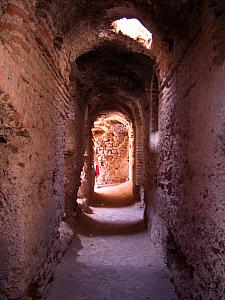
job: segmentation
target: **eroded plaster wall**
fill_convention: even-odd
[[[67,118],[66,127],[66,133],[64,153],[64,183],[65,205],[65,213],[66,217],[75,217],[79,212],[77,205],[77,196],[79,187],[81,184],[81,174],[83,165],[85,160],[84,156],[85,144],[85,132],[86,128],[85,119],[85,114],[83,106],[78,104],[78,100],[80,96],[77,91],[77,87],[75,82],[71,79],[69,113]]]
[[[192,11],[189,5],[194,1],[187,1],[183,10],[178,2],[172,0],[168,10],[159,2],[151,4],[146,19],[143,12],[147,9],[146,2],[138,14],[146,22],[152,16],[149,25],[155,23],[152,55],[156,60],[156,70],[159,80],[159,132],[150,127],[150,149],[146,149],[146,135],[148,131],[145,122],[143,92],[150,87],[145,84],[151,79],[150,63],[146,57],[141,61],[143,50],[134,46],[135,42],[119,39],[124,47],[121,58],[116,46],[99,50],[105,56],[91,54],[87,61],[88,71],[81,74],[80,86],[85,86],[85,78],[89,80],[85,93],[95,87],[95,98],[104,88],[105,98],[116,91],[121,105],[127,103],[131,111],[135,111],[135,150],[137,161],[134,176],[137,185],[146,185],[146,175],[149,186],[149,199],[148,212],[151,236],[155,240],[163,238],[165,256],[172,271],[175,284],[180,299],[223,299],[224,259],[224,171],[225,167],[224,148],[224,100],[225,96],[224,85],[225,78],[224,55],[224,12],[223,1],[195,1]],[[73,1],[65,3],[54,1],[51,12],[59,26],[56,31],[47,12],[35,9],[34,1],[15,0],[0,2],[0,119],[0,181],[1,185],[0,200],[0,226],[1,230],[0,245],[0,296],[4,299],[22,297],[32,282],[30,294],[41,297],[45,284],[50,278],[56,262],[63,251],[65,244],[61,242],[64,235],[67,245],[71,237],[59,225],[64,212],[64,192],[70,192],[69,199],[77,189],[79,182],[81,147],[72,138],[79,133],[80,123],[73,129],[73,120],[67,120],[70,99],[68,54],[73,53],[74,57],[91,49],[91,45],[99,45],[97,39],[115,42],[116,38],[105,32],[98,33],[102,25],[96,25],[107,11],[98,12],[100,5],[92,11],[96,28],[74,25],[76,20],[82,20],[79,10],[73,9]],[[57,33],[68,12],[70,19],[62,25],[65,32],[73,27],[77,30],[67,40],[68,45],[73,40],[73,47],[64,50],[63,38]],[[64,184],[75,171],[75,186]],[[134,51],[138,50],[139,55],[126,55],[124,48]],[[118,68],[124,62],[126,73],[118,75]],[[46,8],[49,1],[37,1],[40,7]],[[115,60],[107,60],[110,53],[115,53]],[[92,60],[97,60],[98,64],[89,69]],[[144,168],[148,159],[150,172]],[[115,70],[108,69],[113,63]],[[64,174],[64,161],[67,168]],[[78,146],[80,154],[75,153]],[[71,160],[66,158],[71,153]],[[111,101],[117,101],[115,96]]]
[[[202,26],[201,31],[196,32],[194,39],[177,43],[172,52],[166,51],[159,54],[157,59],[160,81],[159,122],[158,145],[154,146],[153,134],[150,135],[150,147],[152,155],[152,162],[156,172],[152,179],[150,194],[154,203],[149,214],[152,237],[164,236],[165,248],[168,263],[172,271],[176,288],[180,299],[223,299],[224,293],[224,225],[222,221],[222,215],[224,215],[224,167],[225,163],[224,150],[225,91],[224,80],[225,73],[224,56],[224,30],[224,15],[217,16],[215,7],[206,9],[202,19]]]
[[[129,141],[128,128],[123,124],[117,121],[108,121],[101,117],[100,123],[99,125],[99,121],[94,123],[93,133],[95,156],[95,162],[98,164],[100,173],[97,179],[97,183],[100,185],[120,183],[127,181],[129,178]]]
[[[53,43],[53,29],[47,21],[37,20],[33,1],[11,1],[11,4],[1,4],[0,18],[1,22],[0,41],[0,119],[0,154],[1,158],[0,173],[1,190],[0,197],[0,226],[1,230],[0,265],[0,299],[15,299],[23,296],[31,281],[39,282],[39,287],[33,285],[31,293],[36,294],[36,290],[42,288],[42,278],[51,276],[53,261],[58,259],[55,251],[59,251],[61,234],[58,230],[64,209],[63,171],[64,161],[63,155],[65,135],[65,118],[69,96],[67,88],[67,57],[64,51],[57,48]]]

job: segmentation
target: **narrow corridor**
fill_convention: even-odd
[[[47,297],[48,300],[77,300],[81,299],[96,300],[112,300],[122,299],[137,300],[147,299],[156,300],[169,300],[176,299],[173,287],[169,279],[169,273],[160,255],[159,250],[149,239],[149,234],[145,231],[143,219],[143,209],[138,203],[122,207],[107,207],[106,193],[108,189],[108,197],[110,200],[117,195],[123,196],[122,190],[126,196],[129,192],[129,184],[124,184],[101,188],[97,190],[97,196],[104,196],[105,203],[102,202],[102,207],[92,207],[89,213],[84,215],[79,221],[78,230],[78,236],[73,240],[71,245],[57,269]]]
[[[0,300],[118,300],[146,300],[225,300],[225,221],[225,0],[97,0],[0,0]]]

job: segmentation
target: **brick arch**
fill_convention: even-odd
[[[106,30],[115,16],[119,16],[118,10],[120,2],[104,1],[102,10],[90,8],[90,13],[84,21],[87,1],[74,14],[70,6],[79,2],[67,1],[68,7],[62,7],[66,1],[23,1],[7,0],[0,4],[1,29],[0,34],[0,94],[3,111],[9,108],[10,122],[15,138],[11,144],[10,138],[1,144],[1,157],[7,158],[1,165],[1,199],[5,209],[1,211],[2,247],[0,278],[4,278],[1,296],[11,298],[23,298],[31,283],[30,293],[34,297],[45,290],[45,285],[51,277],[53,271],[47,267],[54,264],[52,258],[63,252],[59,227],[64,210],[64,193],[63,189],[65,137],[67,128],[67,117],[71,115],[70,104],[75,98],[79,98],[75,90],[71,91],[71,63],[80,55],[94,49],[99,42],[120,40],[122,45],[127,45],[127,49],[141,53],[141,48],[135,42],[118,35],[112,35]],[[222,176],[224,167],[224,29],[224,9],[221,1],[176,1],[134,1],[124,2],[136,6],[135,15],[143,14],[147,17],[139,20],[154,33],[152,53],[156,59],[160,85],[160,99],[162,111],[159,129],[160,137],[159,147],[154,154],[157,158],[155,173],[149,177],[149,209],[148,214],[154,238],[162,237],[169,254],[174,279],[180,298],[202,298],[207,299],[208,295],[215,299],[223,297],[222,285],[224,277],[221,259],[223,254],[220,240],[224,233],[221,215],[224,196],[224,181]],[[100,18],[106,9],[113,9],[111,17],[103,23],[94,18],[99,13]],[[18,144],[27,138],[31,141],[18,150]],[[3,129],[8,128],[7,121],[3,118]],[[87,91],[81,101],[88,95]]]

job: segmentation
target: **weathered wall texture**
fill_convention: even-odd
[[[152,231],[152,236],[159,234],[158,229],[162,225],[162,233],[165,237],[165,243],[167,254],[167,260],[172,270],[177,291],[180,299],[224,299],[224,224],[222,220],[224,213],[224,200],[225,178],[224,169],[225,165],[224,146],[225,99],[224,28],[224,14],[217,16],[213,8],[206,11],[201,21],[202,25],[201,31],[188,46],[187,41],[178,43],[171,54],[165,52],[167,57],[161,52],[157,59],[161,85],[161,94],[159,108],[159,142],[157,159],[152,158],[153,164],[158,159],[157,174],[153,179],[157,184],[157,188],[151,191],[151,196],[155,197],[154,204],[150,211]],[[154,143],[150,141],[152,147],[152,153],[154,153]],[[160,216],[160,220],[156,219],[155,213]]]
[[[149,197],[148,214],[152,238],[158,240],[163,237],[167,262],[171,268],[178,295],[182,299],[224,300],[224,217],[225,163],[225,66],[224,62],[225,44],[225,12],[224,1],[211,0],[201,1],[127,1],[122,7],[121,1],[79,1],[7,0],[0,3],[0,201],[0,298],[5,299],[14,299],[23,297],[31,286],[30,292],[35,298],[45,291],[45,278],[50,279],[55,265],[71,238],[73,232],[62,221],[65,195],[67,212],[71,213],[71,202],[76,196],[80,181],[84,150],[88,149],[87,166],[91,174],[92,154],[89,126],[96,114],[111,111],[123,113],[132,120],[134,127],[134,148],[135,158],[133,175],[137,193],[143,187],[146,201],[147,189]],[[136,16],[154,32],[152,51],[145,49],[134,41],[116,34],[108,27],[114,19],[126,15]],[[157,111],[153,92],[149,106],[148,99],[154,59],[156,63],[154,70],[159,82],[159,126],[151,119]],[[92,181],[88,181],[88,194],[93,187]],[[74,66],[71,72],[70,62]],[[88,15],[86,20],[86,14],[88,4]]]
[[[0,201],[0,226],[1,230],[0,245],[0,278],[5,279],[0,282],[0,299],[7,297],[11,299],[22,297],[30,282],[42,270],[42,266],[53,249],[63,211],[63,160],[65,115],[68,96],[66,77],[67,59],[65,52],[53,47],[53,37],[51,29],[51,25],[37,20],[35,16],[31,1],[16,1],[10,5],[5,5],[0,14],[1,27],[0,36],[0,136],[0,180],[1,184]]]
[[[99,121],[94,124],[93,133],[94,143],[94,147],[96,155],[96,161],[98,164],[100,171],[100,173],[97,179],[97,183],[101,185],[108,184],[120,183],[124,182],[128,180],[129,172],[129,154],[128,149],[129,143],[128,128],[120,122],[114,121],[109,121],[102,119],[99,125]]]
[[[85,121],[83,107],[78,105],[78,96],[75,82],[71,81],[70,96],[69,112],[66,124],[66,133],[64,153],[64,179],[65,209],[65,213],[66,217],[76,216],[79,212],[77,209],[77,195],[81,180],[80,176],[84,160],[83,159],[84,148],[85,130]]]

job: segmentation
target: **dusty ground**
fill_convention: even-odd
[[[109,185],[98,188],[95,188],[95,191],[94,196],[92,201],[92,205],[96,206],[113,207],[119,207],[133,204],[135,202],[133,197],[132,194],[132,186],[129,181],[128,181],[118,185],[118,184],[113,185]]]
[[[137,203],[126,207],[114,208],[102,207],[100,208],[92,207],[90,213],[85,215],[80,219],[78,227],[78,235],[73,241],[62,261],[57,267],[54,279],[50,287],[47,299],[52,300],[139,300],[145,299],[156,300],[169,300],[176,299],[173,287],[169,280],[169,273],[160,256],[156,248],[150,240],[148,232],[145,230],[142,216],[144,211]],[[118,186],[113,187],[108,187],[109,191],[117,193],[114,189],[122,189]],[[106,194],[106,188],[104,188],[104,198]],[[102,189],[98,189],[99,194]]]

